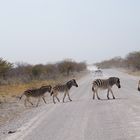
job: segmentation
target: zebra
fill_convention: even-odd
[[[103,74],[102,70],[98,69],[99,70],[95,70],[94,73],[95,76],[102,76]]]
[[[73,79],[69,81],[65,84],[59,84],[53,87],[51,94],[52,97],[53,95],[53,101],[54,105],[56,102],[55,101],[55,97],[58,101],[59,102],[60,102],[59,98],[57,96],[59,92],[64,92],[63,101],[64,102],[66,96],[66,94],[71,102],[73,100],[70,98],[69,91],[72,87],[73,86],[78,87],[78,85],[75,79]]]
[[[23,93],[19,98],[20,100],[23,96],[24,94],[26,97],[24,101],[25,108],[27,106],[27,104],[26,106],[27,101],[32,105],[34,104],[30,101],[30,97],[38,98],[38,101],[36,107],[38,106],[41,98],[42,98],[45,103],[46,103],[44,96],[45,93],[47,92],[51,93],[52,87],[51,85],[48,85],[44,86],[39,87],[41,88],[29,89],[27,90],[23,92]]]
[[[109,97],[109,93],[110,91],[113,97],[114,100],[115,98],[115,97],[111,88],[112,88],[113,85],[115,85],[119,88],[121,88],[120,81],[121,80],[117,77],[111,77],[107,79],[97,79],[93,81],[92,92],[93,90],[93,100],[95,97],[95,93],[99,101],[100,99],[98,95],[98,89],[104,90],[107,89],[107,98],[110,99]]]
[[[138,91],[140,91],[140,81],[139,79],[138,86]]]

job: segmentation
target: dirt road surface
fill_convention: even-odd
[[[4,135],[3,139],[8,140],[136,140],[140,139],[140,92],[137,91],[137,84],[140,77],[135,77],[116,70],[111,69],[109,70],[103,70],[103,77],[99,78],[105,78],[111,76],[116,76],[120,78],[122,88],[120,89],[114,86],[113,89],[116,98],[114,101],[113,99],[107,100],[106,91],[101,91],[99,94],[101,100],[92,100],[92,93],[91,89],[93,80],[99,77],[94,77],[94,73],[89,73],[78,81],[79,87],[73,87],[71,91],[70,90],[70,95],[73,101],[71,103],[66,99],[66,103],[62,103],[62,96],[61,98],[61,103],[53,104],[51,101],[48,105],[41,104],[38,108],[28,109],[24,115],[24,116],[20,118],[9,126],[9,130],[15,130],[15,132],[11,134],[7,134],[6,137]]]

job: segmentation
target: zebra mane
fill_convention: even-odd
[[[118,79],[120,78],[114,77],[110,77],[109,79],[109,83],[112,87],[116,82],[116,79],[120,80]]]
[[[66,83],[66,84],[69,90],[72,86],[72,82],[74,79],[71,80]]]

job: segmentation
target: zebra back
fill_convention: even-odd
[[[59,84],[53,87],[53,91],[64,92],[70,90],[72,86],[74,86],[78,87],[78,84],[77,84],[75,79],[73,79],[69,81],[65,84]],[[53,94],[52,92],[51,95]]]
[[[47,92],[51,92],[52,87],[49,85],[45,86],[43,86],[39,88],[33,89],[29,89],[25,91],[24,91],[23,95],[24,93],[24,95],[29,97],[30,96],[35,97],[42,96]]]
[[[122,87],[120,85],[120,79],[116,77],[111,77],[107,79],[97,79],[93,81],[93,88],[96,87],[105,89],[111,87],[115,84],[119,87],[118,88]]]
[[[64,91],[68,90],[68,88],[66,84],[63,85],[60,84],[56,85],[54,88],[53,86],[53,90],[61,92]]]
[[[109,83],[108,79],[97,79],[93,81],[93,87],[103,88],[107,88],[109,85]]]

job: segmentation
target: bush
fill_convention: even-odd
[[[124,67],[124,59],[123,59],[120,57],[115,57],[109,60],[106,60],[99,63],[96,63],[96,66],[100,68],[106,68],[119,67]]]
[[[116,67],[116,68],[120,67],[127,68],[131,69],[135,71],[140,70],[140,51],[136,51],[138,52],[132,52],[127,55],[124,59],[120,57],[116,57],[109,60],[106,60],[95,64],[97,67],[102,68],[107,68]]]
[[[128,67],[134,70],[140,70],[140,52],[131,52],[133,53],[129,53],[126,57],[126,63]]]
[[[26,83],[30,82],[34,80],[42,80],[55,79],[59,77],[61,77],[61,75],[65,75],[67,76],[74,72],[79,72],[86,69],[86,65],[84,62],[78,63],[69,59],[70,60],[65,60],[55,64],[45,64],[47,65],[40,64],[34,65],[30,65],[26,63],[17,63],[15,67],[12,66],[14,65],[2,59],[0,59],[0,76],[3,77],[7,77],[7,80],[6,78],[4,79],[1,78],[1,83],[5,84],[18,83]]]
[[[0,59],[0,77],[4,79],[6,79],[7,73],[13,68],[13,64],[7,61],[2,59],[1,57]]]

